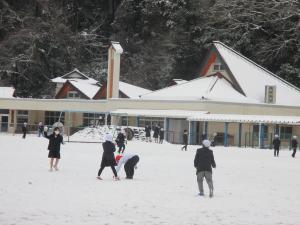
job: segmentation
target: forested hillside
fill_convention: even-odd
[[[125,51],[122,57],[121,68],[121,80],[152,89],[163,87],[173,78],[193,79],[197,76],[200,63],[213,40],[219,40],[223,42],[297,86],[300,87],[300,4],[298,0],[229,0],[93,0],[0,0],[0,85],[13,85],[17,90],[17,95],[37,97],[50,93],[54,90],[49,79],[66,73],[73,69],[77,68],[88,75],[101,80],[106,80],[107,56],[107,49],[111,40],[120,42]]]

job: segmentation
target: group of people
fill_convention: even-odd
[[[275,134],[274,137],[273,141],[272,144],[273,142],[274,153],[274,157],[279,157],[279,153],[281,144],[281,142],[280,138],[278,134]],[[291,149],[293,150],[292,157],[295,158],[296,153],[298,145],[297,136],[293,136],[291,142]]]
[[[154,142],[157,143],[162,144],[164,140],[164,137],[165,133],[163,128],[156,124],[154,128],[153,129],[153,134]],[[152,128],[147,124],[145,127],[145,132],[146,142],[152,142],[151,138],[151,134]]]
[[[22,126],[22,134],[23,132],[22,138],[25,139],[28,131],[28,126],[27,122],[24,122]],[[44,130],[44,126],[42,122],[39,122],[37,130],[38,134],[38,137],[41,137],[43,134]]]
[[[126,179],[133,179],[134,173],[134,169],[136,169],[139,161],[139,156],[135,154],[124,154],[125,148],[125,141],[126,141],[125,137],[124,132],[119,132],[114,144],[113,135],[108,132],[105,137],[105,142],[102,144],[103,150],[102,158],[100,168],[98,171],[97,179],[102,180],[101,175],[105,167],[111,167],[114,175],[113,178],[115,180],[120,180],[118,173],[121,169],[124,164],[124,168],[126,175]],[[58,127],[55,127],[52,134],[48,135],[48,128],[46,125],[43,129],[43,134],[45,138],[49,139],[48,149],[49,153],[48,154],[48,158],[50,158],[50,167],[49,171],[53,171],[53,169],[58,170],[58,165],[60,158],[60,154],[61,144],[64,144],[63,138]],[[119,148],[118,153],[119,154],[115,156],[114,154],[116,150],[115,143]]]
[[[102,145],[103,147],[103,151],[101,163],[100,168],[98,171],[97,179],[102,180],[101,175],[105,167],[111,167],[114,176],[113,177],[114,180],[120,180],[118,173],[123,165],[124,165],[124,169],[126,174],[126,179],[133,179],[134,173],[134,169],[138,168],[136,166],[139,161],[139,156],[135,154],[124,154],[125,146],[124,142],[122,144],[123,140],[125,142],[125,135],[121,132],[120,132],[117,137],[116,142],[119,148],[118,155],[115,156],[114,153],[116,150],[115,145],[113,142],[113,138],[112,134],[108,133],[105,137],[105,141]]]
[[[126,175],[126,179],[133,179],[134,171],[137,167],[137,163],[139,162],[139,156],[136,154],[124,154],[125,148],[126,136],[123,132],[119,132],[114,144],[113,134],[107,133],[105,137],[105,142],[102,144],[103,150],[102,158],[99,171],[98,169],[97,179],[102,180],[101,175],[105,167],[111,167],[113,174],[113,180],[120,180],[118,175],[123,165]],[[216,165],[213,152],[210,148],[211,144],[209,140],[205,139],[202,143],[202,148],[198,148],[194,159],[194,166],[196,170],[197,181],[199,190],[199,195],[204,196],[203,182],[205,178],[209,188],[209,196],[211,199],[214,195],[214,189],[212,177],[212,168],[216,168]],[[53,133],[48,136],[48,129],[45,125],[43,132],[45,138],[49,139],[48,151],[49,149],[48,157],[50,160],[50,171],[57,170],[60,157],[60,148],[61,144],[64,144],[63,138],[58,127],[54,128]],[[274,156],[278,157],[281,142],[279,136],[275,135],[273,140],[274,152]],[[293,150],[292,158],[295,156],[298,145],[297,137],[293,136],[291,145]],[[184,146],[181,148],[187,150],[188,134],[186,129],[183,135]],[[115,144],[119,147],[117,156],[115,156],[116,149]]]

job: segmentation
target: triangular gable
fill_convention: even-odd
[[[224,66],[224,70],[226,71],[226,75],[227,74],[229,79],[233,85],[234,88],[243,95],[246,96],[245,92],[244,91],[241,87],[228,67],[222,57],[219,53],[217,48],[213,45],[212,46],[208,52],[200,68],[200,77],[203,77],[208,76],[215,73],[212,69],[214,65],[217,61]]]
[[[68,91],[74,90],[78,91],[78,93],[86,99],[93,99],[93,98],[99,90],[91,90],[92,84],[87,84],[85,83],[76,85],[73,81],[71,81],[67,80],[63,85],[61,89],[58,92],[55,97],[56,98],[62,98],[59,96],[63,96],[67,95]],[[79,86],[81,85],[84,85],[84,87]],[[100,89],[100,85],[98,88]],[[86,92],[88,91],[89,93]]]
[[[229,73],[239,86],[246,96],[257,100],[262,103],[264,103],[265,93],[265,85],[271,85],[276,86],[276,104],[285,105],[300,105],[300,90],[296,87],[271,72],[244,56],[220,42],[214,42],[213,49],[218,55],[221,59]]]
[[[229,102],[258,103],[254,100],[246,97],[236,90],[233,86],[232,82],[225,77],[220,73],[216,73],[216,74],[204,77],[197,78],[193,80],[189,81],[185,83],[167,87],[141,96],[142,99],[149,99],[172,100],[211,100]]]
[[[86,80],[90,79],[90,78],[81,72],[77,69],[74,69],[74,70],[62,76],[61,77],[61,78],[68,79],[81,79]]]

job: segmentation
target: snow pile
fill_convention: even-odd
[[[133,139],[136,140],[145,140],[145,130],[144,128],[128,126],[97,126],[95,127],[90,127],[82,128],[84,129],[78,131],[69,137],[70,142],[71,141],[76,141],[81,142],[79,141],[86,142],[104,142],[105,138],[105,134],[109,133],[113,134],[115,140],[119,132],[123,131],[124,132],[128,127],[133,133]]]

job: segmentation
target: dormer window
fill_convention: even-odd
[[[77,91],[69,91],[68,94],[67,98],[72,99],[80,98],[79,97],[79,95]]]
[[[224,66],[221,64],[214,64],[214,71],[223,71],[224,70]]]

